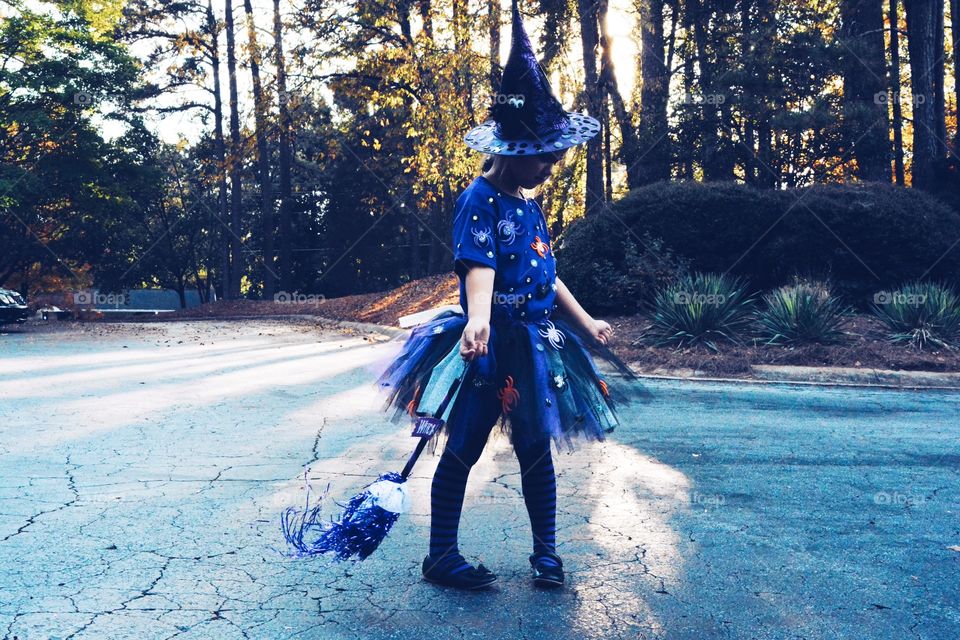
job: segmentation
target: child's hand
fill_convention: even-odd
[[[461,338],[460,349],[460,354],[466,361],[471,361],[476,357],[487,355],[487,344],[490,333],[490,328],[489,321],[478,318],[469,318],[465,327]]]
[[[588,330],[594,339],[601,344],[607,345],[610,338],[612,337],[613,329],[610,324],[602,320],[591,319],[591,320],[588,326]]]

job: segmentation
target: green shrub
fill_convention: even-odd
[[[878,292],[870,309],[887,327],[889,340],[896,343],[906,342],[922,349],[931,345],[951,349],[955,347],[960,336],[960,300],[952,287],[939,283],[913,281],[902,285],[896,292]]]
[[[766,340],[766,344],[833,343],[839,342],[845,334],[842,330],[852,310],[830,294],[829,287],[824,283],[797,279],[794,284],[785,286],[763,296],[765,307],[756,313],[759,336]]]
[[[751,325],[755,299],[747,295],[747,284],[744,279],[724,274],[707,274],[699,273],[682,275],[674,284],[667,285],[656,292],[649,311],[651,323],[644,331],[639,340],[648,344],[679,347],[698,344],[702,344],[717,352],[716,342],[721,339],[738,344],[743,343],[739,335]]]
[[[558,274],[583,305],[593,313],[636,313],[651,299],[655,290],[671,282],[687,270],[685,261],[676,257],[661,241],[644,232],[632,234],[613,216],[605,213],[591,219],[591,224],[574,224],[563,233],[558,240],[556,250]]]
[[[794,276],[832,282],[832,293],[864,311],[879,283],[904,281],[924,277],[956,282],[960,271],[960,245],[952,246],[960,234],[960,213],[921,191],[883,184],[823,185],[791,190],[761,190],[733,182],[686,182],[658,183],[631,191],[606,213],[575,221],[563,234],[563,252],[568,259],[563,276],[577,296],[597,297],[612,279],[619,290],[630,293],[609,302],[601,311],[631,311],[630,295],[650,288],[652,264],[626,250],[627,241],[642,236],[663,240],[656,250],[695,271],[730,273],[745,277],[759,289],[768,291],[790,283]]]

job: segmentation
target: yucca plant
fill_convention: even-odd
[[[829,287],[821,282],[795,280],[793,284],[785,286],[763,296],[764,308],[756,313],[759,336],[766,340],[766,344],[837,343],[845,336],[843,329],[852,310],[830,294]]]
[[[666,286],[656,292],[648,310],[651,323],[645,330],[639,340],[651,345],[680,347],[701,344],[714,351],[718,351],[716,342],[723,339],[741,345],[740,335],[752,322],[752,314],[756,300],[748,295],[746,280],[725,274],[703,273],[681,275],[675,283]]]
[[[878,292],[870,306],[872,311],[888,328],[887,338],[893,343],[909,343],[921,350],[932,346],[954,349],[960,339],[960,300],[953,288],[943,283],[912,281],[903,285],[893,292]]]

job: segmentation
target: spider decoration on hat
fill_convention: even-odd
[[[490,240],[491,234],[490,228],[479,229],[471,228],[471,233],[474,237],[475,243],[480,247],[486,247]]]
[[[508,212],[506,218],[497,222],[497,231],[506,246],[512,244],[518,236],[523,235],[523,227],[514,220],[512,212]]]
[[[539,335],[547,340],[555,349],[562,349],[565,341],[565,335],[549,320],[544,321],[546,328],[538,330]]]

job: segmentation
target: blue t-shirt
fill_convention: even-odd
[[[492,319],[506,317],[526,322],[538,322],[547,318],[556,306],[556,267],[544,214],[535,200],[516,197],[502,192],[484,177],[478,176],[459,196],[456,203],[453,226],[454,269],[460,279],[460,306],[467,312],[465,277],[471,262],[496,269],[492,306]]]

